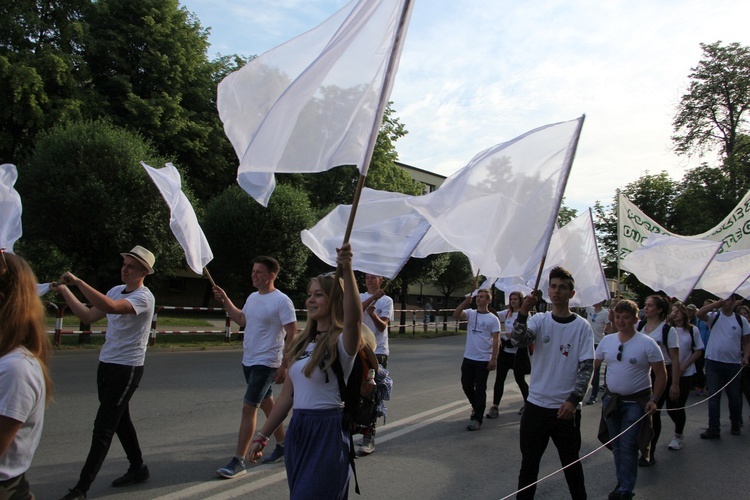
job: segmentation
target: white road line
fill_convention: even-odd
[[[282,470],[269,476],[257,479],[253,479],[248,483],[244,480],[268,471],[269,467],[278,467],[278,465],[262,466],[253,467],[246,475],[234,480],[222,480],[218,479],[194,485],[179,491],[171,493],[158,497],[153,500],[179,500],[199,496],[205,500],[220,500],[234,498],[286,479],[286,471],[281,464]],[[383,443],[417,430],[431,424],[465,411],[468,412],[469,404],[463,399],[395,421],[390,422],[386,425],[378,428],[378,442]],[[227,481],[242,481],[242,485],[227,491],[207,498],[206,493],[227,485]],[[394,430],[403,426],[407,426],[400,429]],[[412,425],[413,421],[418,423]]]

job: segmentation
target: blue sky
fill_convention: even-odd
[[[597,200],[610,204],[616,190],[647,172],[669,171],[673,178],[680,179],[685,170],[713,157],[688,159],[672,153],[672,121],[678,101],[687,88],[690,69],[698,64],[701,54],[699,43],[736,42],[750,46],[750,3],[725,0],[575,0],[528,0],[524,2],[501,0],[416,0],[391,100],[409,134],[396,143],[400,161],[448,176],[466,164],[476,153],[542,125],[587,115],[566,193],[566,205],[583,211]],[[181,4],[198,17],[202,26],[211,28],[209,55],[239,53],[245,55],[260,54],[312,28],[346,4],[347,0],[181,0]]]

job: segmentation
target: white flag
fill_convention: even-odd
[[[374,190],[365,187],[362,192],[349,242],[354,250],[353,268],[362,272],[394,278],[412,254],[415,248],[429,228],[429,223],[420,215],[405,204],[406,195]],[[351,209],[351,205],[339,205],[322,219],[312,228],[301,232],[301,241],[322,260],[332,266],[336,267],[336,248],[340,247]]]
[[[15,243],[22,235],[22,229],[21,220],[22,208],[20,196],[14,187],[18,174],[15,165],[9,164],[2,164],[0,167],[0,248],[5,248],[7,252],[13,253],[13,247]]]
[[[707,291],[721,298],[726,298],[743,284],[750,273],[750,250],[739,250],[717,254],[714,258],[694,288],[706,290]]]
[[[274,187],[274,172],[320,172],[342,165],[356,165],[364,176],[367,171],[368,144],[379,129],[385,104],[389,98],[413,4],[411,0],[353,0],[316,28],[263,54],[224,79],[218,86],[217,107],[226,132],[240,161],[238,180],[241,187],[265,207]]]
[[[556,266],[561,266],[570,271],[575,281],[575,294],[570,301],[570,307],[584,307],[593,305],[609,298],[609,293],[605,276],[601,264],[598,251],[591,212],[587,210],[553,234],[545,262],[544,270],[540,282],[539,289],[543,291],[545,300],[549,301],[548,291],[550,270]],[[528,285],[533,286],[536,278],[534,274],[534,281],[530,281]]]
[[[486,275],[500,278],[524,275],[538,266],[547,249],[571,166],[584,117],[574,120],[540,127],[510,141],[485,150],[474,157],[467,166],[447,179],[438,190],[423,196],[411,198],[406,201],[428,220],[432,226],[449,245],[461,251]]]
[[[170,227],[176,238],[184,250],[189,267],[197,274],[202,275],[203,269],[213,258],[212,252],[205,236],[198,222],[194,209],[181,189],[181,179],[178,171],[171,163],[167,163],[165,167],[158,169],[151,167],[142,161],[141,163],[160,191],[171,211]]]
[[[721,242],[660,234],[650,234],[647,243],[637,250],[627,255],[621,264],[622,268],[636,275],[639,281],[655,290],[662,290],[670,296],[684,301],[692,290],[721,246]]]

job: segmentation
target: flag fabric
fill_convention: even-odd
[[[605,275],[600,261],[591,211],[587,210],[554,233],[551,240],[539,288],[543,292],[545,300],[549,301],[548,289],[549,285],[549,273],[555,266],[561,266],[570,271],[575,281],[575,294],[570,301],[570,307],[585,307],[590,306],[610,298]],[[536,277],[536,273],[533,278],[528,284],[533,287]]]
[[[363,188],[359,205],[349,241],[352,246],[354,254],[352,265],[355,270],[386,277],[392,279],[397,275],[429,228],[429,223],[420,215],[406,204],[407,195]],[[342,238],[346,228],[351,210],[351,205],[338,205],[312,228],[301,232],[302,242],[322,260],[332,266],[336,267],[336,248],[341,246]]]
[[[212,252],[205,236],[198,222],[197,217],[191,204],[181,189],[181,180],[179,172],[171,163],[167,163],[165,167],[158,169],[141,162],[146,171],[154,182],[164,198],[171,211],[170,228],[184,251],[188,265],[196,274],[203,275],[203,269],[213,258]]]
[[[721,298],[726,298],[741,287],[750,273],[750,250],[739,250],[721,253],[716,255],[698,281],[695,288],[707,291]]]
[[[636,250],[645,244],[650,234],[672,234],[647,215],[628,199],[624,194],[620,193],[618,197],[618,239],[620,251],[619,257],[621,262],[630,253]],[[730,251],[750,249],[750,190],[733,210],[715,227],[703,233],[685,237],[721,242],[720,253]]]
[[[486,275],[500,278],[524,275],[538,266],[548,247],[574,155],[584,118],[543,126],[507,142],[492,147],[478,154],[462,169],[447,179],[439,189],[426,195],[407,199],[407,203],[428,220],[434,230],[452,247],[462,252]]]
[[[18,177],[16,166],[8,163],[0,165],[0,248],[4,247],[6,252],[13,253],[13,247],[15,243],[22,235],[22,227],[21,223],[22,207],[20,196],[14,187]]]
[[[368,144],[379,129],[385,105],[389,98],[413,4],[413,0],[353,0],[319,26],[261,55],[224,79],[218,86],[217,107],[226,133],[239,159],[238,182],[243,189],[265,206],[274,188],[274,173],[320,172],[342,165],[355,165],[366,176],[369,161]]]
[[[709,265],[721,246],[721,242],[661,234],[651,234],[646,244],[626,256],[621,263],[622,269],[634,273],[639,281],[655,290],[661,290],[671,297],[676,297],[683,302],[695,287],[699,279]]]

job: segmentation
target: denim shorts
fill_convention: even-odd
[[[253,406],[258,407],[264,398],[272,397],[272,386],[277,368],[268,367],[263,365],[254,365],[250,367],[243,365],[243,372],[247,383],[247,387],[244,399],[244,403]]]

